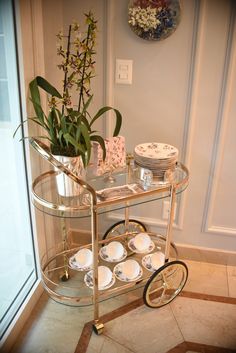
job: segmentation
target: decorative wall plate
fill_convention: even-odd
[[[180,0],[130,0],[128,10],[128,22],[133,32],[141,38],[147,40],[156,41],[164,39],[171,35],[176,29],[180,21]]]

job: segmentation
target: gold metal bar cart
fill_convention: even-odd
[[[183,164],[177,163],[170,179],[161,181],[153,179],[152,183],[147,187],[143,188],[140,184],[137,174],[137,169],[129,162],[126,168],[114,172],[114,182],[111,186],[103,176],[96,177],[92,173],[87,176],[86,181],[79,178],[53,157],[46,145],[36,139],[30,138],[30,145],[55,168],[44,173],[35,179],[32,186],[32,197],[35,207],[47,214],[62,218],[76,218],[91,217],[91,241],[85,245],[71,248],[66,244],[64,234],[64,245],[62,249],[51,254],[47,253],[41,259],[42,282],[46,290],[53,299],[61,303],[78,306],[94,305],[94,329],[97,334],[102,333],[104,326],[99,317],[99,302],[140,287],[144,287],[143,294],[144,303],[150,307],[157,308],[167,304],[175,298],[182,290],[187,280],[188,270],[184,262],[177,260],[177,250],[172,240],[172,232],[176,195],[185,190],[188,184],[189,172]],[[99,290],[98,281],[98,266],[104,264],[110,268],[114,276],[115,267],[113,262],[107,262],[98,255],[102,247],[115,240],[119,240],[124,246],[129,257],[137,261],[142,269],[141,275],[134,281],[124,281],[114,280],[108,289]],[[164,198],[170,198],[170,212],[165,236],[148,231],[139,221],[129,220],[129,208],[137,205],[159,200]],[[160,268],[150,272],[148,265],[143,266],[143,254],[132,251],[127,245],[140,231],[148,234],[152,241],[153,246],[152,251],[159,251],[163,253],[164,262]],[[77,251],[83,248],[91,249],[93,258],[93,276],[89,287],[84,282],[85,272],[77,270],[69,265],[69,261]],[[104,239],[99,240],[98,233],[98,216],[112,211],[125,209],[125,220],[118,223],[106,232]],[[59,173],[63,173],[83,188],[83,192],[74,197],[63,197],[58,195],[56,187],[56,177]],[[116,189],[116,196],[112,198],[103,197],[105,191],[111,187]],[[127,186],[132,186],[133,193],[123,192]]]

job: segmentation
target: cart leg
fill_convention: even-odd
[[[176,187],[172,184],[170,192],[170,209],[168,221],[167,230],[166,242],[165,253],[165,262],[168,262],[169,260],[170,246],[172,238],[172,230],[173,226],[175,209],[176,195]]]
[[[61,218],[61,227],[62,235],[63,247],[63,251],[69,250],[68,249],[68,243],[66,227],[65,219],[63,218]],[[64,272],[61,274],[60,279],[60,280],[64,282],[68,280],[70,276],[69,277],[68,266],[68,259],[66,254],[63,255],[64,267]]]
[[[99,323],[99,302],[98,281],[98,229],[97,214],[97,210],[94,204],[93,207],[91,211],[91,222],[92,240],[93,262],[93,293],[94,315],[94,331],[98,334],[102,333],[103,325],[104,324]]]
[[[98,321],[93,324],[93,329],[96,334],[99,335],[103,333],[104,326],[105,325],[101,322]]]
[[[129,205],[127,202],[125,209],[125,232],[128,233],[129,227]]]

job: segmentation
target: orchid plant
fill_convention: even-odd
[[[92,12],[85,14],[86,24],[86,31],[82,32],[78,23],[70,24],[67,36],[61,32],[57,35],[58,43],[57,54],[61,59],[61,63],[57,66],[64,73],[63,85],[61,93],[45,79],[39,75],[29,83],[30,99],[34,108],[35,116],[27,119],[41,126],[46,133],[42,138],[49,140],[52,154],[74,157],[81,155],[84,166],[88,165],[90,159],[91,153],[92,142],[95,141],[99,143],[103,151],[103,160],[106,156],[106,152],[104,140],[93,128],[93,124],[109,110],[113,110],[116,117],[116,123],[113,136],[118,136],[122,122],[122,118],[121,114],[118,110],[108,106],[103,107],[93,116],[90,115],[89,110],[93,96],[91,92],[91,79],[95,76],[94,69],[95,62],[94,58],[95,54],[95,42],[97,30],[97,22],[94,18]],[[40,97],[40,89],[47,93],[48,99],[49,111],[47,115],[43,110]],[[72,96],[78,96],[78,101],[74,105],[72,101]]]

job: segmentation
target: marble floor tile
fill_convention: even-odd
[[[215,346],[233,349],[236,349],[236,305],[187,298],[177,297],[170,305],[170,306],[177,321],[185,341],[200,343]]]
[[[48,352],[53,353],[73,353],[75,349],[80,335],[82,331],[83,325],[77,325],[77,327],[72,329],[72,326],[54,319],[44,318],[35,325],[31,326],[27,325],[26,329],[27,331],[22,332],[22,335],[19,339],[16,345],[12,348],[12,353],[44,353]]]
[[[90,339],[88,347],[86,353],[92,353],[97,352],[95,353],[100,353],[105,340],[105,335],[97,335],[93,332]]]
[[[227,269],[225,265],[219,265],[194,261],[184,260],[187,266],[189,271],[189,275],[188,280],[184,289],[184,290],[206,294],[209,294],[223,296],[229,296],[227,273]]]
[[[124,353],[134,352],[139,353],[165,353],[170,349],[186,340],[200,343],[226,347],[235,349],[236,343],[236,305],[179,297],[170,304],[159,309],[152,309],[142,306],[105,324],[104,335],[100,336],[92,334],[87,353],[111,353],[115,352]],[[35,307],[30,318],[17,339],[11,353],[74,353],[74,351],[85,323],[93,319],[93,306],[83,308],[66,306],[55,302],[44,293]],[[189,280],[184,290],[207,294],[236,297],[236,267],[210,264],[194,261],[184,260],[189,269]],[[142,296],[143,288],[142,288],[106,301],[100,304],[100,316],[108,313]]]
[[[24,327],[20,336],[12,349],[11,353],[39,353],[43,352],[58,353],[73,353],[80,337],[84,324],[93,319],[93,307],[91,306],[82,308],[63,305],[57,303],[51,299],[44,293],[38,303],[31,315],[30,319]],[[100,311],[102,315],[115,309],[121,306],[119,302],[114,300],[109,300],[100,304]]]
[[[104,335],[102,337],[96,336],[96,338],[94,333],[92,336],[88,347],[86,353],[131,353],[135,352],[125,347],[119,343],[109,338]]]
[[[114,341],[106,337],[105,338],[104,343],[100,352],[101,353],[135,353],[135,352],[125,347],[117,342]]]
[[[137,353],[165,353],[170,349],[183,341],[183,338],[172,313],[169,306],[166,306],[159,309],[152,309],[142,306],[141,307],[107,323],[105,327],[104,334],[128,349]]]
[[[234,266],[227,266],[228,283],[229,289],[229,296],[232,297],[236,297],[236,267]]]

